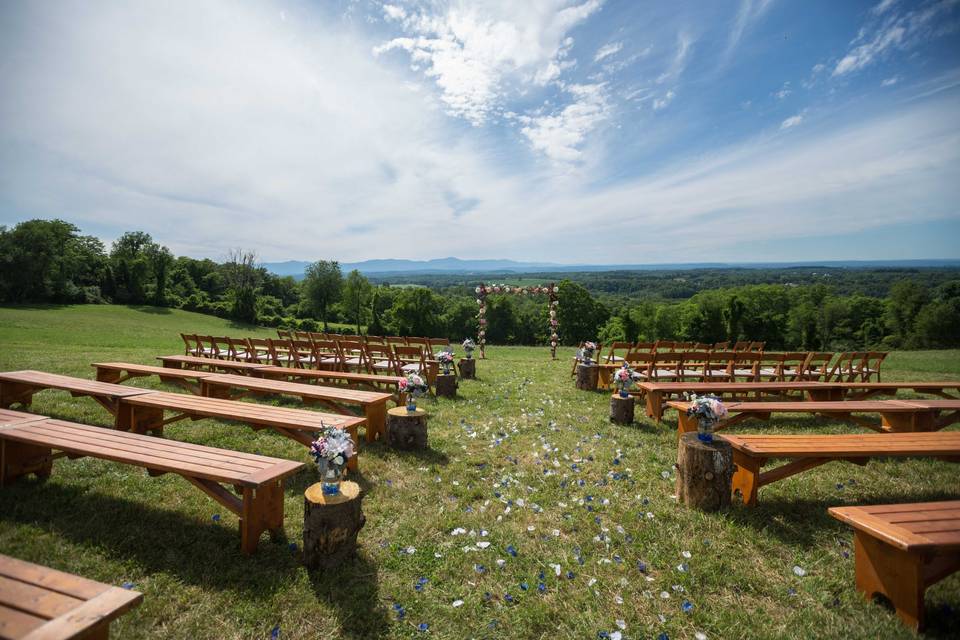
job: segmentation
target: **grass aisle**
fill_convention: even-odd
[[[142,470],[97,460],[58,461],[48,482],[21,481],[0,491],[0,552],[116,585],[129,582],[146,595],[143,605],[113,624],[116,638],[269,638],[276,627],[280,638],[594,638],[619,631],[623,638],[698,638],[912,638],[895,616],[862,600],[854,588],[851,530],[828,516],[827,506],[960,498],[960,469],[945,462],[913,460],[874,461],[863,467],[833,463],[762,489],[758,508],[708,515],[687,511],[672,499],[676,444],[674,416],[659,427],[646,420],[628,428],[608,424],[607,395],[576,392],[569,377],[571,349],[551,363],[548,348],[492,348],[478,367],[479,381],[462,381],[458,400],[420,401],[430,413],[430,452],[417,455],[361,444],[360,457],[367,523],[360,535],[361,555],[354,563],[330,574],[307,574],[288,545],[265,542],[251,559],[240,556],[236,519],[176,475],[149,478]],[[0,370],[32,368],[92,378],[91,362],[110,359],[155,364],[154,356],[182,352],[178,331],[253,335],[252,331],[209,316],[150,308],[86,307],[0,308]],[[281,437],[240,426],[205,420],[168,425],[169,438],[308,462],[307,450]],[[884,366],[884,379],[960,379],[958,351],[894,353]],[[30,411],[107,427],[112,420],[94,401],[48,391],[37,395]],[[955,629],[960,601],[960,573],[927,591],[930,637],[948,637]],[[288,482],[285,523],[290,544],[301,541],[303,490],[319,478],[311,467]],[[764,427],[764,432],[849,432],[852,427],[809,417],[789,417]]]

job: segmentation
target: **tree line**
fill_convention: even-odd
[[[31,220],[0,230],[0,303],[109,303],[174,307],[267,326],[310,330],[329,329],[334,322],[341,330],[383,335],[421,335],[459,340],[477,333],[477,303],[472,290],[479,281],[476,276],[431,276],[421,285],[398,281],[374,282],[355,270],[344,276],[337,262],[321,260],[310,265],[302,280],[265,271],[252,251],[232,250],[222,262],[177,256],[144,232],[126,232],[108,247],[63,220]],[[574,345],[584,340],[676,340],[712,343],[727,340],[762,340],[769,349],[825,350],[960,347],[960,271],[940,268],[892,275],[890,269],[768,270],[766,283],[754,282],[759,275],[732,269],[726,278],[719,270],[694,270],[655,274],[634,272],[634,279],[651,285],[647,291],[622,274],[566,274],[558,289],[561,342]],[[487,339],[490,344],[547,344],[550,330],[546,300],[533,296],[490,295],[487,299]],[[688,287],[686,298],[676,298],[676,286]],[[548,282],[557,274],[527,275]],[[507,284],[517,274],[500,276]]]

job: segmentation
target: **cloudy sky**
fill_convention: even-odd
[[[0,225],[37,217],[61,217],[108,241],[127,230],[145,230],[179,254],[221,259],[229,248],[253,248],[263,260],[463,257],[594,263],[624,263],[960,257],[960,0],[788,1],[497,0],[184,2],[35,2],[12,0],[0,5]]]

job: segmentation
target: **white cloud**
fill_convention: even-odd
[[[881,15],[891,8],[898,0],[881,0],[878,4],[871,8],[870,13],[874,15]]]
[[[755,23],[760,20],[772,3],[772,0],[741,0],[738,10],[728,37],[727,47],[722,57],[722,61],[726,62],[732,54],[747,30]]]
[[[613,42],[605,45],[600,48],[595,55],[594,60],[596,62],[602,61],[604,59],[617,53],[623,49],[623,42]]]
[[[958,5],[958,0],[939,0],[902,13],[889,12],[894,3],[885,1],[874,7],[871,13],[874,17],[865,24],[851,43],[851,48],[840,60],[833,69],[832,76],[836,77],[846,75],[860,70],[898,49],[907,50],[951,31],[952,27],[943,28],[942,22],[946,14],[952,12]]]
[[[653,110],[659,110],[663,109],[668,106],[675,96],[675,91],[669,90],[661,97],[654,100],[653,105]]]
[[[672,59],[670,64],[666,70],[657,78],[657,83],[662,83],[668,80],[676,80],[684,71],[689,61],[689,57],[694,43],[693,37],[688,33],[684,31],[680,31],[677,35],[676,52]]]
[[[900,79],[898,75],[885,79],[881,82],[881,86],[886,87],[892,86],[898,83]]]
[[[401,7],[396,5],[384,4],[382,7],[386,18],[392,20],[401,21],[406,18],[407,15],[405,10]]]
[[[521,86],[526,79],[542,85],[558,79],[564,69],[572,65],[572,61],[564,61],[572,42],[566,33],[600,9],[603,0],[589,0],[573,3],[569,0],[547,0],[533,4],[500,0],[484,0],[475,2],[429,4],[406,14],[401,23],[408,36],[395,38],[375,48],[375,54],[381,55],[392,50],[403,50],[424,69],[424,74],[435,82],[449,113],[466,119],[475,125],[481,125],[496,114],[511,91],[511,83]]]
[[[526,125],[521,128],[522,135],[526,136],[533,148],[542,152],[554,162],[569,163],[579,161],[582,155],[579,148],[584,142],[588,134],[610,114],[604,86],[599,84],[591,85],[569,85],[566,90],[574,97],[574,101],[557,112],[549,115],[525,116],[520,119]]]
[[[775,92],[774,95],[776,98],[782,100],[789,96],[793,92],[790,88],[790,81],[786,81],[779,91]]]
[[[799,125],[803,122],[804,118],[804,114],[800,113],[793,116],[789,117],[782,121],[780,128],[782,130],[792,128]]]

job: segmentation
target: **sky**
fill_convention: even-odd
[[[184,2],[111,1],[47,3],[13,0],[0,3],[0,226],[34,218],[61,218],[108,242],[129,230],[144,230],[179,255],[222,259],[231,248],[253,249],[262,260],[488,258],[586,264],[960,258],[960,0],[786,1],[493,0]]]

